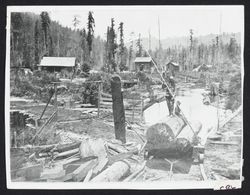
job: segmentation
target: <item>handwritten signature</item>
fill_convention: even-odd
[[[222,186],[221,185],[220,190],[227,190],[232,189],[236,189],[236,187],[234,187],[231,185],[224,185],[226,186]]]

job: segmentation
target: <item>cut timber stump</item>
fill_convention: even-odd
[[[122,178],[128,175],[130,168],[129,164],[123,161],[119,161],[117,162],[116,162],[91,180],[91,182],[116,182],[120,180]]]
[[[116,75],[117,76],[113,76],[111,82],[111,88],[113,104],[112,105],[114,121],[115,131],[115,138],[122,141],[122,143],[126,143],[126,139],[125,120],[125,114],[123,100],[123,96],[121,90],[121,81],[120,77]]]

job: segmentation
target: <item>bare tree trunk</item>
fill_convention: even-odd
[[[121,90],[121,81],[120,77],[116,75],[112,77],[111,84],[112,97],[113,103],[112,107],[113,111],[114,122],[115,130],[115,138],[122,141],[124,143],[126,142],[126,138],[125,121],[125,114],[124,109],[123,98]]]

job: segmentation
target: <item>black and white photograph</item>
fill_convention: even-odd
[[[197,189],[206,188],[219,190],[240,188],[243,180],[243,115],[244,45],[244,6],[239,5],[175,6],[61,6],[7,6],[6,43],[5,118],[6,168],[7,188],[12,189]]]

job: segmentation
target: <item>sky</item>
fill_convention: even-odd
[[[101,36],[103,39],[107,30],[107,26],[110,26],[111,18],[114,18],[116,30],[120,22],[124,22],[124,33],[125,41],[129,41],[132,38],[138,37],[140,32],[141,37],[148,37],[150,31],[151,37],[159,38],[159,26],[160,28],[160,38],[163,39],[168,37],[189,36],[189,30],[193,28],[195,36],[210,34],[218,34],[221,32],[226,32],[230,33],[243,32],[244,24],[244,6],[39,6],[33,7],[27,6],[19,7],[10,7],[9,10],[27,11],[39,14],[43,11],[48,11],[52,20],[58,21],[61,25],[73,28],[73,19],[76,15],[80,21],[78,28],[81,29],[87,26],[87,21],[88,11],[93,11],[93,15],[95,20],[95,36]]]

